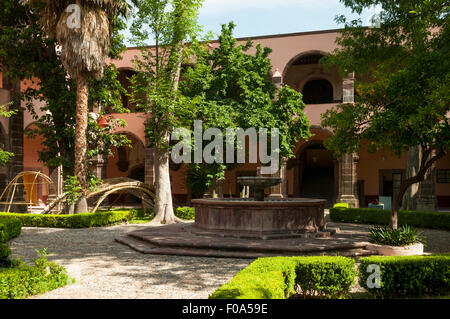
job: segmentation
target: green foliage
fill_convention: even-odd
[[[12,217],[4,218],[0,215],[0,243],[5,243],[14,238],[20,235],[22,225],[20,219]]]
[[[9,219],[20,220],[23,226],[32,227],[66,228],[83,228],[107,226],[129,221],[133,216],[134,212],[127,210],[118,210],[116,211],[101,211],[94,213],[83,213],[71,215],[33,214],[0,213],[0,219]]]
[[[24,132],[31,138],[41,136],[43,148],[39,153],[39,160],[51,169],[63,165],[65,176],[73,174],[75,126],[76,92],[76,84],[74,80],[68,77],[61,60],[55,49],[58,44],[55,38],[45,35],[39,24],[39,17],[35,10],[14,0],[0,0],[0,67],[6,78],[28,80],[33,84],[19,96],[36,122],[35,127]],[[102,114],[108,109],[118,113],[127,111],[122,107],[120,94],[124,92],[117,77],[118,72],[114,65],[110,64],[104,68],[104,77],[98,81],[90,78],[89,87],[89,106],[103,106]],[[88,122],[88,158],[98,154],[111,155],[111,146],[120,146],[127,143],[125,136],[111,133],[115,127],[122,127],[126,125],[122,120],[116,120],[108,117],[108,126],[102,129],[91,115]],[[110,58],[119,58],[119,54],[124,50],[123,38],[119,33],[125,26],[121,19],[117,17],[113,25],[113,37]],[[34,110],[35,100],[43,102],[40,110]]]
[[[64,182],[64,186],[63,188],[66,195],[67,203],[70,205],[76,203],[81,194],[82,190],[82,188],[78,179],[76,176],[68,176]]]
[[[305,297],[335,298],[340,297],[345,297],[356,276],[355,263],[353,259],[344,257],[336,257],[322,256],[320,257],[286,257],[260,258],[255,261],[246,268],[238,273],[234,278],[214,292],[209,298],[212,299],[285,299],[294,293],[296,283],[300,287]]]
[[[0,268],[0,299],[21,299],[31,295],[40,294],[66,285],[68,281],[68,276],[65,268],[47,260],[47,256],[46,249],[42,251],[38,251],[39,258],[35,260],[35,265],[31,266],[21,261],[13,261],[14,267],[12,268]]]
[[[0,148],[0,166],[4,166],[14,155],[13,153],[6,151]],[[8,118],[12,116],[17,112],[15,111],[7,111],[5,105],[0,105],[0,117],[6,117]]]
[[[335,208],[349,208],[349,204],[347,203],[337,203],[332,207]]]
[[[363,27],[361,21],[348,21],[343,17],[339,17],[337,21],[346,24],[337,41],[339,48],[321,61],[327,66],[336,65],[344,75],[355,71],[359,80],[356,84],[356,105],[343,104],[326,112],[323,117],[323,125],[332,128],[334,134],[325,144],[338,153],[345,153],[356,151],[360,142],[367,139],[370,152],[383,149],[399,156],[405,149],[419,145],[427,149],[440,149],[450,146],[450,133],[448,119],[446,115],[450,110],[450,75],[448,71],[450,67],[450,45],[448,39],[450,35],[450,26],[448,17],[449,7],[444,0],[416,1],[343,0],[344,4],[359,13],[370,5],[379,5],[382,9],[380,14],[381,26],[374,28]],[[412,10],[421,14],[409,14]]]
[[[184,43],[193,39],[198,31],[197,21],[198,11],[203,0],[133,0],[136,10],[133,23],[131,27],[132,39],[139,47],[142,58],[134,60],[136,73],[131,80],[133,92],[131,98],[138,108],[152,114],[147,132],[151,146],[156,145],[158,149],[168,149],[169,146],[167,136],[178,124],[180,115],[184,110],[178,91],[179,74],[182,61],[186,56],[186,50]],[[146,43],[150,38],[155,42],[155,47],[147,47]]]
[[[368,290],[369,294],[374,297],[388,298],[434,296],[448,296],[450,293],[450,255],[432,255],[428,256],[401,256],[389,257],[377,256],[361,258],[360,261],[359,271],[360,285]],[[376,265],[380,266],[381,278],[381,288],[367,288],[367,280],[371,273],[367,271],[369,265]]]
[[[386,226],[382,227],[373,227],[369,228],[369,238],[371,242],[377,244],[381,245],[398,246],[406,246],[411,245],[417,243],[424,243],[424,239],[421,234],[417,230],[413,228],[408,225],[403,225],[395,230]]]
[[[385,210],[366,208],[351,208],[347,209],[337,208],[332,208],[330,211],[330,217],[333,222],[342,222],[353,223],[370,224],[387,225],[389,222],[390,211]],[[446,213],[438,212],[405,211],[399,211],[398,215],[399,221],[399,225],[404,225],[406,224],[414,227],[436,229],[441,229],[450,230],[450,214]]]
[[[275,257],[273,258],[261,258],[256,260],[246,268],[242,270],[231,280],[215,291],[209,298],[212,299],[284,299],[294,292],[295,280],[295,262],[293,258],[285,257]]]
[[[192,132],[194,128],[194,120],[203,120],[203,130],[210,128],[218,128],[225,137],[226,129],[241,128],[245,130],[254,127],[257,131],[261,128],[278,128],[280,132],[280,156],[288,158],[293,156],[292,149],[299,138],[309,138],[309,122],[304,113],[305,105],[302,101],[302,94],[286,86],[278,90],[269,77],[272,68],[269,56],[271,52],[270,48],[262,48],[260,44],[255,46],[251,40],[244,44],[239,44],[233,35],[235,24],[222,25],[222,32],[218,40],[218,45],[214,50],[210,50],[207,43],[193,42],[190,47],[195,64],[189,64],[182,76],[183,80],[180,83],[180,91],[184,98],[183,112],[179,124]],[[193,197],[200,197],[217,181],[223,179],[225,170],[232,168],[237,165],[217,163],[211,164],[189,164],[186,184],[192,189]],[[242,147],[234,140],[236,150]],[[251,55],[250,50],[256,51]]]
[[[181,219],[186,220],[194,220],[195,218],[195,208],[191,207],[178,207],[175,211],[175,216],[176,216]]]
[[[299,286],[304,297],[313,296],[321,298],[344,298],[348,295],[350,288],[354,281],[356,276],[355,262],[354,259],[342,257],[305,257],[296,259],[297,263],[296,270],[296,282]]]
[[[358,13],[372,5],[377,5],[382,9],[379,16],[380,26],[368,28],[363,26],[361,20],[348,21],[344,16],[337,17],[337,22],[346,25],[336,42],[338,49],[320,61],[327,67],[337,66],[342,74],[356,73],[355,92],[355,103],[340,104],[322,114],[322,126],[330,128],[333,133],[325,142],[325,146],[337,155],[358,152],[362,144],[366,146],[369,152],[384,151],[398,157],[411,148],[418,147],[423,153],[419,166],[414,175],[404,179],[393,197],[391,227],[396,228],[396,217],[399,205],[408,187],[423,180],[426,173],[433,163],[445,155],[450,146],[450,71],[450,41],[450,25],[448,0],[409,1],[401,0],[391,1],[369,0],[341,0],[345,5]]]
[[[0,244],[0,259],[7,257],[11,254],[11,250],[8,245],[1,243]]]

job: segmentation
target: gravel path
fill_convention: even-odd
[[[240,270],[247,266],[252,260],[220,258],[210,258],[152,255],[144,255],[114,241],[116,237],[150,225],[143,224],[139,225],[122,225],[110,227],[83,229],[52,229],[23,227],[21,235],[10,243],[14,258],[21,257],[27,262],[37,257],[35,249],[48,248],[48,252],[53,254],[48,258],[67,268],[70,277],[75,278],[76,282],[65,287],[31,298],[122,298],[131,299],[136,298],[167,299],[174,298],[191,299],[206,298],[221,285],[229,280]],[[450,231],[428,230],[421,230],[427,238],[426,252],[435,253],[450,252]],[[367,230],[367,225],[346,224],[360,230]]]
[[[119,298],[132,299],[136,298],[163,299],[179,298],[186,299],[206,298],[220,286],[229,280],[240,270],[247,266],[252,260],[186,257],[153,255],[144,255],[114,241],[115,237],[149,225],[124,225],[102,228],[78,229],[52,229],[23,227],[21,235],[10,243],[14,257],[23,256],[25,261],[30,261],[37,256],[35,249],[40,249],[48,247],[48,252],[53,254],[48,259],[65,266],[71,277],[76,279],[75,283],[32,298]]]

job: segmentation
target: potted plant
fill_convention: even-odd
[[[367,246],[367,249],[377,251],[378,255],[391,256],[398,256],[421,255],[423,254],[424,244],[425,241],[423,236],[415,229],[407,225],[403,225],[397,229],[393,229],[385,226],[383,227],[378,226],[369,228],[369,239],[371,244]]]

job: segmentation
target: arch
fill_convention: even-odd
[[[334,99],[334,88],[331,82],[326,79],[322,77],[312,78],[306,81],[305,82],[301,90],[303,97],[303,102],[306,104],[320,104],[333,103]]]
[[[29,123],[24,127],[24,132],[26,132],[30,127],[39,123],[39,121],[33,121]]]
[[[120,130],[115,132],[112,134],[117,134],[117,135],[121,134],[128,135],[132,137],[136,140],[140,142],[145,148],[145,141],[144,141],[138,136],[134,133],[134,132],[123,129]]]
[[[289,60],[289,61],[285,66],[282,74],[283,78],[285,77],[287,73],[289,68],[298,60],[306,56],[311,55],[320,55],[325,56],[329,54],[329,52],[327,52],[320,50],[307,50],[309,51],[305,51],[298,54]]]
[[[328,200],[328,205],[332,204],[336,195],[336,162],[333,153],[325,148],[322,139],[315,139],[305,143],[296,151],[296,159],[293,168],[295,168],[294,177],[294,194],[297,196],[311,198],[322,198]]]
[[[7,136],[6,130],[5,130],[3,125],[0,121],[0,147],[1,149],[6,150],[8,145],[7,144],[8,139]]]
[[[129,67],[122,67],[118,69],[119,74],[117,78],[125,90],[130,94],[131,88],[130,89],[131,83],[129,79],[132,75],[136,73],[136,72],[133,68]],[[135,110],[135,105],[131,104],[129,98],[127,94],[122,94],[121,92],[121,98],[123,107],[130,109],[130,111],[134,112]]]

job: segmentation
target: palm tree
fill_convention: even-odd
[[[75,213],[88,211],[86,198],[87,184],[86,174],[87,170],[87,141],[86,137],[88,120],[88,80],[91,75],[98,79],[102,77],[104,64],[110,50],[113,22],[118,14],[126,15],[128,11],[128,5],[125,0],[20,0],[25,4],[31,5],[41,16],[41,25],[49,37],[55,37],[61,46],[61,59],[68,74],[77,81],[75,154],[74,173],[77,178],[82,190],[78,201],[75,207]]]

